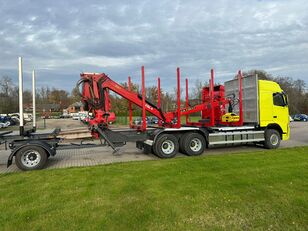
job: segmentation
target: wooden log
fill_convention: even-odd
[[[92,136],[91,131],[90,131],[86,128],[78,128],[80,129],[65,130],[60,132],[57,136],[57,138],[65,139],[69,140],[76,139],[81,139],[92,138]]]

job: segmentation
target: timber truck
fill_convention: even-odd
[[[81,89],[81,97],[86,109],[94,116],[88,120],[88,129],[82,132],[74,131],[67,136],[67,131],[63,133],[60,129],[56,129],[52,132],[43,134],[36,132],[35,126],[30,130],[25,132],[22,126],[18,135],[8,132],[0,133],[0,143],[3,143],[12,150],[7,163],[8,168],[12,163],[14,156],[16,165],[23,170],[30,170],[43,168],[48,158],[57,154],[55,150],[73,148],[81,148],[85,145],[66,145],[62,141],[77,132],[77,139],[85,137],[103,140],[106,145],[110,146],[115,154],[119,152],[120,148],[129,142],[135,142],[137,147],[145,153],[152,153],[161,158],[172,158],[179,152],[192,156],[200,155],[211,146],[253,143],[262,145],[268,149],[278,148],[281,140],[287,140],[290,135],[288,104],[288,97],[276,82],[258,79],[257,75],[243,76],[240,70],[235,78],[222,84],[214,84],[214,69],[211,70],[209,84],[201,89],[201,97],[196,105],[189,99],[188,84],[188,79],[185,79],[185,101],[181,100],[181,90],[180,68],[176,70],[177,84],[176,110],[164,112],[161,107],[160,84],[160,78],[157,79],[157,105],[146,98],[145,77],[145,69],[141,67],[141,95],[131,89],[131,80],[129,76],[127,87],[120,85],[104,73],[81,73],[77,86]],[[110,106],[109,95],[110,91],[122,97],[128,101],[129,127],[121,128],[114,128],[109,124]],[[132,122],[133,104],[142,109],[142,123],[137,125]],[[158,124],[154,126],[147,125],[146,120],[147,113],[158,118]],[[200,114],[200,119],[192,122],[190,116]],[[19,68],[20,76],[22,78],[21,68]],[[88,143],[85,147],[89,147]]]

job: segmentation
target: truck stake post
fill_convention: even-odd
[[[129,103],[129,126],[132,127],[132,104],[130,100]],[[128,76],[128,89],[129,91],[133,90],[131,88],[131,78],[132,77]]]
[[[141,69],[142,81],[142,130],[145,131],[147,126],[146,121],[146,116],[145,99],[145,78],[144,67],[143,65]]]
[[[161,88],[160,77],[158,77],[157,80],[157,85],[158,83],[157,90],[157,106],[160,110],[161,108]],[[160,126],[162,125],[162,121],[160,120],[158,120],[158,125]]]
[[[211,69],[211,73],[210,86],[210,102],[211,106],[210,104],[211,110],[210,108],[211,113],[210,118],[210,126],[214,126],[215,124],[214,103],[214,69]]]
[[[19,115],[20,123],[19,130],[20,136],[23,136],[24,134],[24,124],[23,107],[23,76],[22,61],[22,57],[19,57],[18,61],[19,73],[18,78],[19,76]]]
[[[32,73],[32,102],[33,106],[32,104],[33,110],[33,130],[35,133],[36,129],[36,81],[35,70],[33,70]]]
[[[180,128],[181,126],[181,101],[180,96],[181,98],[180,80],[180,69],[178,66],[177,71],[177,128]]]
[[[186,86],[186,90],[185,105],[185,109],[187,112],[189,104],[188,87],[188,78],[185,79]],[[187,113],[186,118],[186,125],[188,122],[189,115]]]
[[[239,124],[237,125],[242,126],[243,126],[243,120],[244,122],[243,113],[243,97],[242,82],[243,77],[242,74],[241,70],[238,71],[239,88],[239,111],[240,117]]]

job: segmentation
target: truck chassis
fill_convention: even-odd
[[[61,130],[57,129],[49,133],[29,133],[25,136],[15,135],[10,132],[0,133],[0,143],[11,149],[11,153],[7,162],[7,168],[13,163],[13,159],[15,156],[15,162],[18,168],[22,170],[26,170],[43,169],[49,157],[56,155],[57,150],[86,148],[90,147],[109,146],[114,150],[114,154],[118,153],[121,147],[128,142],[136,142],[136,147],[146,153],[152,153],[162,158],[172,158],[179,152],[192,156],[200,155],[210,146],[235,144],[240,143],[261,143],[267,148],[276,148],[280,145],[281,135],[274,129],[258,130],[254,127],[245,126],[241,127],[209,128],[203,128],[187,126],[179,129],[175,128],[169,128],[151,127],[144,131],[137,131],[133,129],[112,129],[101,127],[93,128],[100,134],[103,141],[99,144],[92,144],[81,142],[78,144],[65,144],[61,143],[64,139],[60,138]],[[80,139],[83,141],[89,139]]]

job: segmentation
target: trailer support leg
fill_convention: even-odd
[[[114,151],[113,152],[113,154],[115,154],[121,149],[117,147],[109,140],[109,139],[101,128],[97,127],[95,128],[97,132],[101,135],[108,144],[108,146],[109,144]]]

